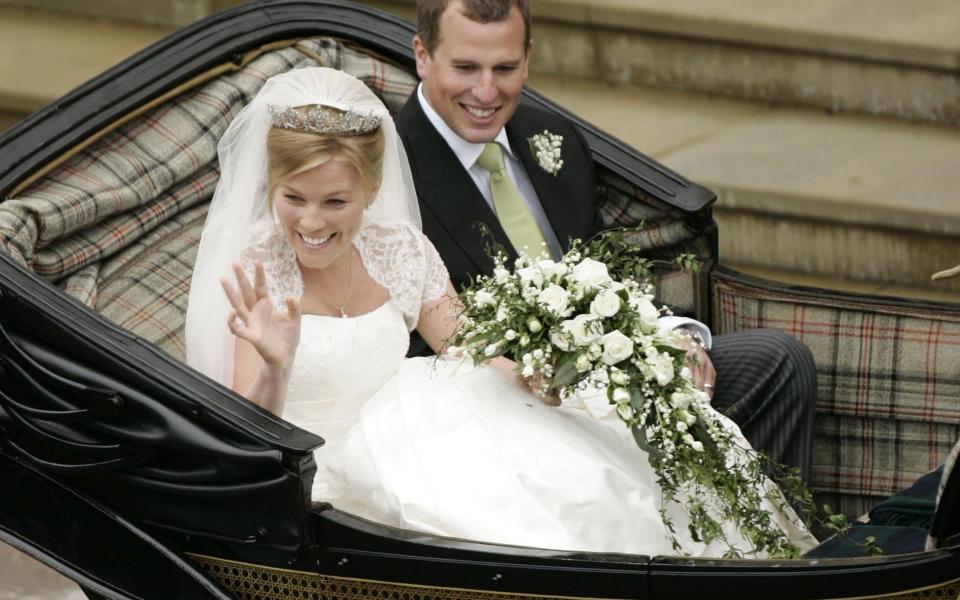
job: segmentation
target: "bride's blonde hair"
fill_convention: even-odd
[[[267,134],[268,192],[267,202],[271,211],[273,193],[277,186],[289,177],[336,159],[345,160],[355,168],[360,176],[369,202],[379,186],[382,176],[384,145],[384,134],[380,126],[368,133],[349,135],[330,135],[285,129],[273,126]],[[345,114],[336,108],[321,106],[303,106],[294,109],[302,113],[319,110],[335,116]]]

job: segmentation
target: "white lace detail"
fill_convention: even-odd
[[[422,303],[439,299],[444,294],[449,276],[445,266],[432,244],[420,230],[406,222],[397,221],[364,225],[354,242],[359,251],[365,267],[372,278],[388,290],[393,300],[403,313],[408,329],[412,331],[416,327]]]
[[[436,250],[424,234],[411,224],[403,221],[364,224],[354,240],[354,244],[369,275],[388,291],[392,300],[402,312],[409,331],[416,327],[422,304],[440,298],[445,291],[449,275],[443,262]],[[303,291],[303,284],[295,252],[280,230],[273,229],[261,237],[264,241],[248,249],[243,256],[244,269],[252,280],[255,260],[260,260],[264,266],[267,288],[272,302],[278,309],[285,310],[285,298],[301,298]]]
[[[242,263],[249,280],[253,282],[255,261],[259,260],[263,265],[268,293],[272,303],[279,310],[285,311],[285,298],[300,299],[303,293],[303,283],[295,252],[283,233],[277,227],[273,227],[254,238],[263,240],[244,251]]]

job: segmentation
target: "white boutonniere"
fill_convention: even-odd
[[[563,165],[563,161],[561,157],[561,148],[563,140],[563,136],[544,130],[543,133],[538,134],[528,138],[531,152],[537,160],[541,168],[555,177]]]

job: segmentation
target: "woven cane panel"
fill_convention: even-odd
[[[567,597],[503,593],[461,589],[422,586],[338,577],[313,573],[272,568],[203,556],[190,555],[193,560],[224,587],[240,600],[341,600],[361,598],[365,600],[520,600],[533,597],[545,600],[560,600]]]
[[[240,600],[339,600],[343,599],[390,600],[519,600],[526,598],[570,600],[566,597],[503,593],[451,588],[428,587],[330,576],[313,573],[271,568],[205,556],[191,555],[191,559]],[[837,600],[842,598],[880,600],[960,600],[960,579],[941,584],[888,595],[870,596],[836,596]]]
[[[880,600],[956,600],[960,599],[960,581],[956,581],[921,589],[908,591],[900,594],[890,595],[879,597],[871,597]]]

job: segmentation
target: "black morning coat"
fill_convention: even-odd
[[[494,240],[508,250],[512,260],[516,255],[494,213],[450,147],[429,121],[414,92],[401,110],[396,121],[399,135],[406,150],[418,196],[424,232],[433,243],[445,263],[454,286],[459,290],[475,276],[492,273],[493,261],[489,253],[490,240],[481,235],[481,222],[491,233]],[[572,124],[561,116],[521,104],[505,128],[513,151],[521,161],[563,249],[567,249],[571,238],[587,239],[598,230],[599,221],[596,209],[593,163],[588,145]],[[561,151],[563,166],[555,176],[541,168],[530,147],[529,138],[545,131],[563,136]],[[431,352],[416,334],[411,341],[410,355],[425,355]]]

